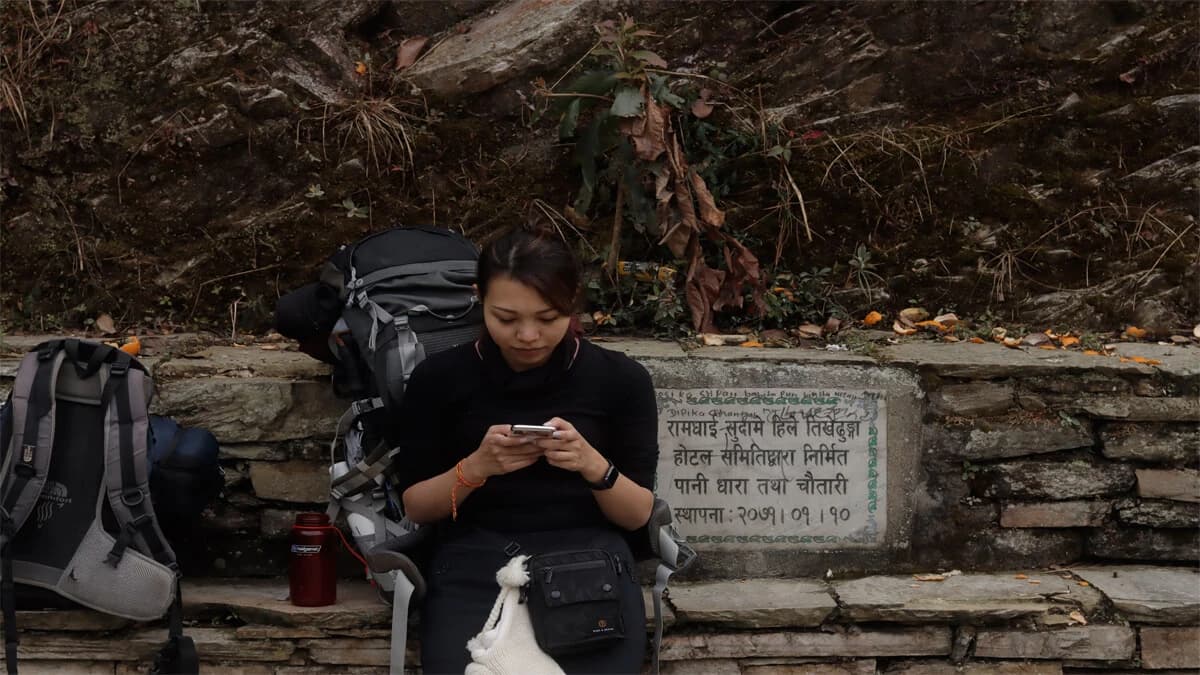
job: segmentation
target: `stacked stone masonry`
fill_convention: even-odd
[[[685,352],[674,344],[622,340],[606,344],[646,364],[659,389],[695,386],[828,387],[877,379],[888,401],[888,539],[877,547],[777,550],[701,546],[702,560],[672,591],[663,670],[676,673],[943,673],[1200,672],[1200,364],[1200,350],[1152,345],[1122,345],[1120,355],[1157,359],[1159,366],[1072,353],[1006,349],[997,345],[903,344],[885,348],[873,358],[841,352],[713,348]],[[278,579],[286,564],[284,538],[297,512],[324,508],[330,435],[345,403],[331,395],[326,367],[285,348],[215,346],[187,336],[146,342],[158,389],[155,411],[213,431],[221,442],[227,488],[203,519],[201,533],[179,544],[185,563],[188,614],[205,659],[229,673],[383,672],[387,657],[387,610],[355,576],[353,561],[345,560],[341,603],[318,611],[292,608]],[[162,631],[83,611],[23,613],[22,672],[137,672],[162,638]],[[0,390],[9,388],[19,353],[37,340],[8,338],[0,359]]]

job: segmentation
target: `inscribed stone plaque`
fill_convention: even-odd
[[[657,493],[671,505],[675,524],[691,543],[748,544],[811,547],[868,547],[881,545],[886,531],[886,402],[883,390],[733,389],[658,389],[660,454]]]

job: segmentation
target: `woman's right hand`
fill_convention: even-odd
[[[478,448],[461,464],[464,475],[470,482],[478,482],[490,477],[510,473],[531,465],[543,456],[544,451],[527,437],[514,436],[510,434],[511,425],[503,424],[489,427]]]

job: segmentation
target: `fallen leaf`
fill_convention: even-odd
[[[428,42],[429,38],[422,36],[415,36],[403,40],[397,48],[397,54],[395,70],[402,70],[414,64],[423,49]]]
[[[116,332],[113,319],[108,313],[103,313],[95,319],[95,326],[100,329],[105,334],[112,334]]]
[[[823,331],[822,327],[812,324],[802,324],[796,327],[795,332],[797,336],[803,339],[820,339],[823,335]]]
[[[1160,365],[1163,363],[1159,360],[1139,356],[1135,356],[1128,359],[1130,361],[1141,364],[1145,365],[1154,366]]]
[[[739,345],[744,348],[761,348],[765,347],[764,343],[757,340],[748,340],[744,342]]]
[[[893,331],[900,335],[911,335],[917,332],[916,328],[907,327],[902,324],[900,320],[896,320],[893,324]]]
[[[272,351],[279,350],[279,346],[274,344],[268,344],[264,345],[260,345],[260,350],[265,350]]]
[[[917,322],[913,326],[920,328],[925,328],[934,330],[938,332],[946,332],[951,328],[935,320],[926,320]]]
[[[1020,347],[1021,341],[1016,338],[1006,337],[1002,339],[1002,344],[1007,347],[1016,349]]]
[[[1028,576],[1025,574],[1016,574],[1014,577],[1015,579],[1022,580],[1028,579]]]
[[[1193,336],[1197,338],[1200,338],[1200,324],[1198,324],[1194,327],[1193,332]]]
[[[1043,333],[1032,333],[1023,337],[1020,341],[1021,344],[1027,346],[1039,346],[1050,342],[1050,338]]]
[[[1058,347],[1051,343],[1042,344],[1038,345],[1038,349],[1049,350],[1058,350]]]
[[[985,344],[986,342],[983,338],[977,337],[973,337],[969,339],[969,342],[975,344]]]
[[[998,342],[1002,342],[1005,338],[1007,334],[1007,330],[1002,327],[994,327],[991,331],[991,336],[994,341]]]
[[[142,346],[140,339],[135,335],[126,340],[123,344],[120,345],[119,349],[132,356],[139,356]]]
[[[1106,355],[1099,351],[1091,349],[1086,349],[1081,352],[1085,355],[1094,356],[1103,356]]]
[[[910,584],[910,588],[921,588],[921,585],[919,584]]]
[[[355,65],[355,71],[358,75],[363,76],[368,72],[368,68],[366,64],[362,61],[358,61]]]
[[[914,580],[925,582],[939,582],[944,581],[946,577],[941,574],[918,574],[913,576]]]
[[[1083,625],[1087,625],[1088,623],[1086,619],[1080,611],[1076,610],[1070,612],[1068,616],[1075,622]]]
[[[1131,325],[1124,330],[1124,335],[1136,339],[1142,339],[1146,337],[1147,331],[1144,329]]]
[[[953,313],[948,313],[946,314],[938,315],[933,320],[941,324],[951,327],[956,326],[960,319]]]
[[[1170,342],[1174,344],[1187,344],[1189,341],[1187,337],[1178,335],[1170,337]]]
[[[944,335],[940,337],[943,341],[951,343],[959,342],[960,340],[959,338],[953,335]]]
[[[1028,583],[1032,585],[1036,585],[1041,584],[1041,580],[1029,580]]]
[[[691,104],[691,111],[694,116],[700,119],[704,119],[711,115],[715,107],[710,103],[703,100],[698,99]]]
[[[918,322],[926,320],[929,316],[929,312],[923,308],[917,307],[913,307],[911,308],[906,308],[900,312],[900,317],[914,324]]]
[[[1047,329],[1042,333],[1052,340],[1056,340],[1061,336],[1055,332],[1051,329]]]
[[[1060,344],[1063,348],[1067,348],[1081,344],[1079,338],[1071,336],[1065,336],[1060,339]]]
[[[823,328],[823,333],[826,335],[831,335],[837,332],[840,328],[841,324],[841,320],[831,316],[826,322]]]
[[[1078,585],[1082,587],[1086,587],[1090,586],[1090,583],[1086,581],[1080,581],[1079,580]]]
[[[883,315],[876,311],[872,311],[864,317],[863,322],[864,325],[869,327],[877,325],[883,318]],[[1198,326],[1196,330],[1200,330],[1200,326]]]
[[[721,346],[725,344],[725,342],[722,336],[716,334],[702,333],[700,336],[705,346]]]

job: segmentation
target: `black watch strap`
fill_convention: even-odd
[[[615,484],[620,474],[613,463],[609,459],[608,467],[600,480],[595,482],[585,481],[592,490],[604,490],[611,489]]]

